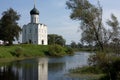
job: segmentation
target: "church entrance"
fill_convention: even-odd
[[[29,44],[33,43],[32,42],[29,38]]]
[[[44,40],[42,40],[42,45],[44,45]]]

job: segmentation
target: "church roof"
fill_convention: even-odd
[[[39,15],[39,11],[34,7],[30,12],[31,15],[35,14]]]

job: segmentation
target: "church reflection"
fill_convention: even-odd
[[[8,64],[5,65],[0,67],[0,80],[48,80],[48,59],[44,58],[42,58],[35,60],[30,60],[32,61],[28,60],[29,61],[25,60],[26,61],[20,61]]]
[[[38,80],[48,80],[48,63],[47,59],[43,59],[45,58],[41,59],[43,60],[39,59],[38,66]]]

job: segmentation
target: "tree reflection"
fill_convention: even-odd
[[[0,70],[0,80],[18,80],[18,74],[16,72],[16,75],[12,69],[12,66],[7,67],[3,66],[5,67],[1,67]]]

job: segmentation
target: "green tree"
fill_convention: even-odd
[[[72,11],[71,16],[70,14],[71,19],[75,20],[79,20],[81,24],[81,27],[80,27],[82,30],[83,31],[81,40],[84,42],[91,43],[89,44],[94,43],[97,47],[99,46],[102,51],[106,50],[105,47],[105,45],[110,44],[111,41],[113,45],[117,45],[117,47],[116,48],[114,47],[112,50],[117,48],[118,48],[117,51],[120,47],[120,43],[117,42],[120,42],[119,37],[120,33],[119,23],[117,19],[114,15],[111,16],[111,20],[108,20],[107,23],[111,28],[111,30],[104,27],[102,23],[102,8],[98,1],[98,5],[96,6],[92,4],[87,0],[69,0],[66,2],[68,9],[70,9]],[[100,80],[119,80],[120,78],[120,60],[119,55],[112,54],[111,52],[108,54],[107,54],[103,52],[99,52],[97,55],[97,53],[93,55],[89,58],[90,64],[92,64],[92,66],[98,68],[105,73],[105,77]],[[117,52],[119,52],[118,50]]]
[[[108,19],[106,23],[112,28],[112,32],[111,30],[112,34],[112,39],[117,38],[119,38],[120,31],[119,33],[120,28],[119,23],[116,16],[113,14],[111,14],[111,20]]]
[[[72,49],[73,48],[77,48],[77,45],[75,41],[72,41],[70,45]]]
[[[51,45],[57,44],[63,46],[64,46],[66,41],[65,40],[62,36],[55,34],[49,34],[48,37],[48,44]]]
[[[110,40],[111,38],[111,45],[112,43],[111,47],[112,45],[112,50],[117,54],[119,54],[120,52],[119,47],[120,49],[120,28],[119,23],[116,16],[113,14],[111,14],[111,21],[109,18],[106,23],[108,24],[106,25],[109,25],[112,29],[110,30],[111,36]]]
[[[56,45],[50,45],[48,51],[49,55],[52,56],[62,56],[66,54],[65,49],[65,48],[60,45],[54,44]]]
[[[13,42],[16,38],[18,40],[20,32],[21,32],[21,28],[19,26],[17,21],[20,19],[20,15],[18,15],[18,13],[11,8],[9,9],[8,10],[3,12],[2,15],[3,15],[0,22],[0,37],[1,35],[0,39],[4,41],[4,42],[8,41],[10,46],[12,43],[13,45]]]
[[[82,37],[82,41],[90,43],[93,42],[99,45],[99,46],[101,50],[105,49],[103,47],[102,37],[103,33],[102,35],[103,32],[102,32],[104,28],[102,24],[102,8],[99,3],[98,1],[98,6],[96,6],[92,4],[87,0],[68,0],[66,3],[69,10],[70,8],[72,12],[70,16],[72,18],[70,19],[76,20],[80,20],[81,26],[82,32],[83,30]]]
[[[77,44],[78,48],[82,48],[84,46],[80,43]]]

